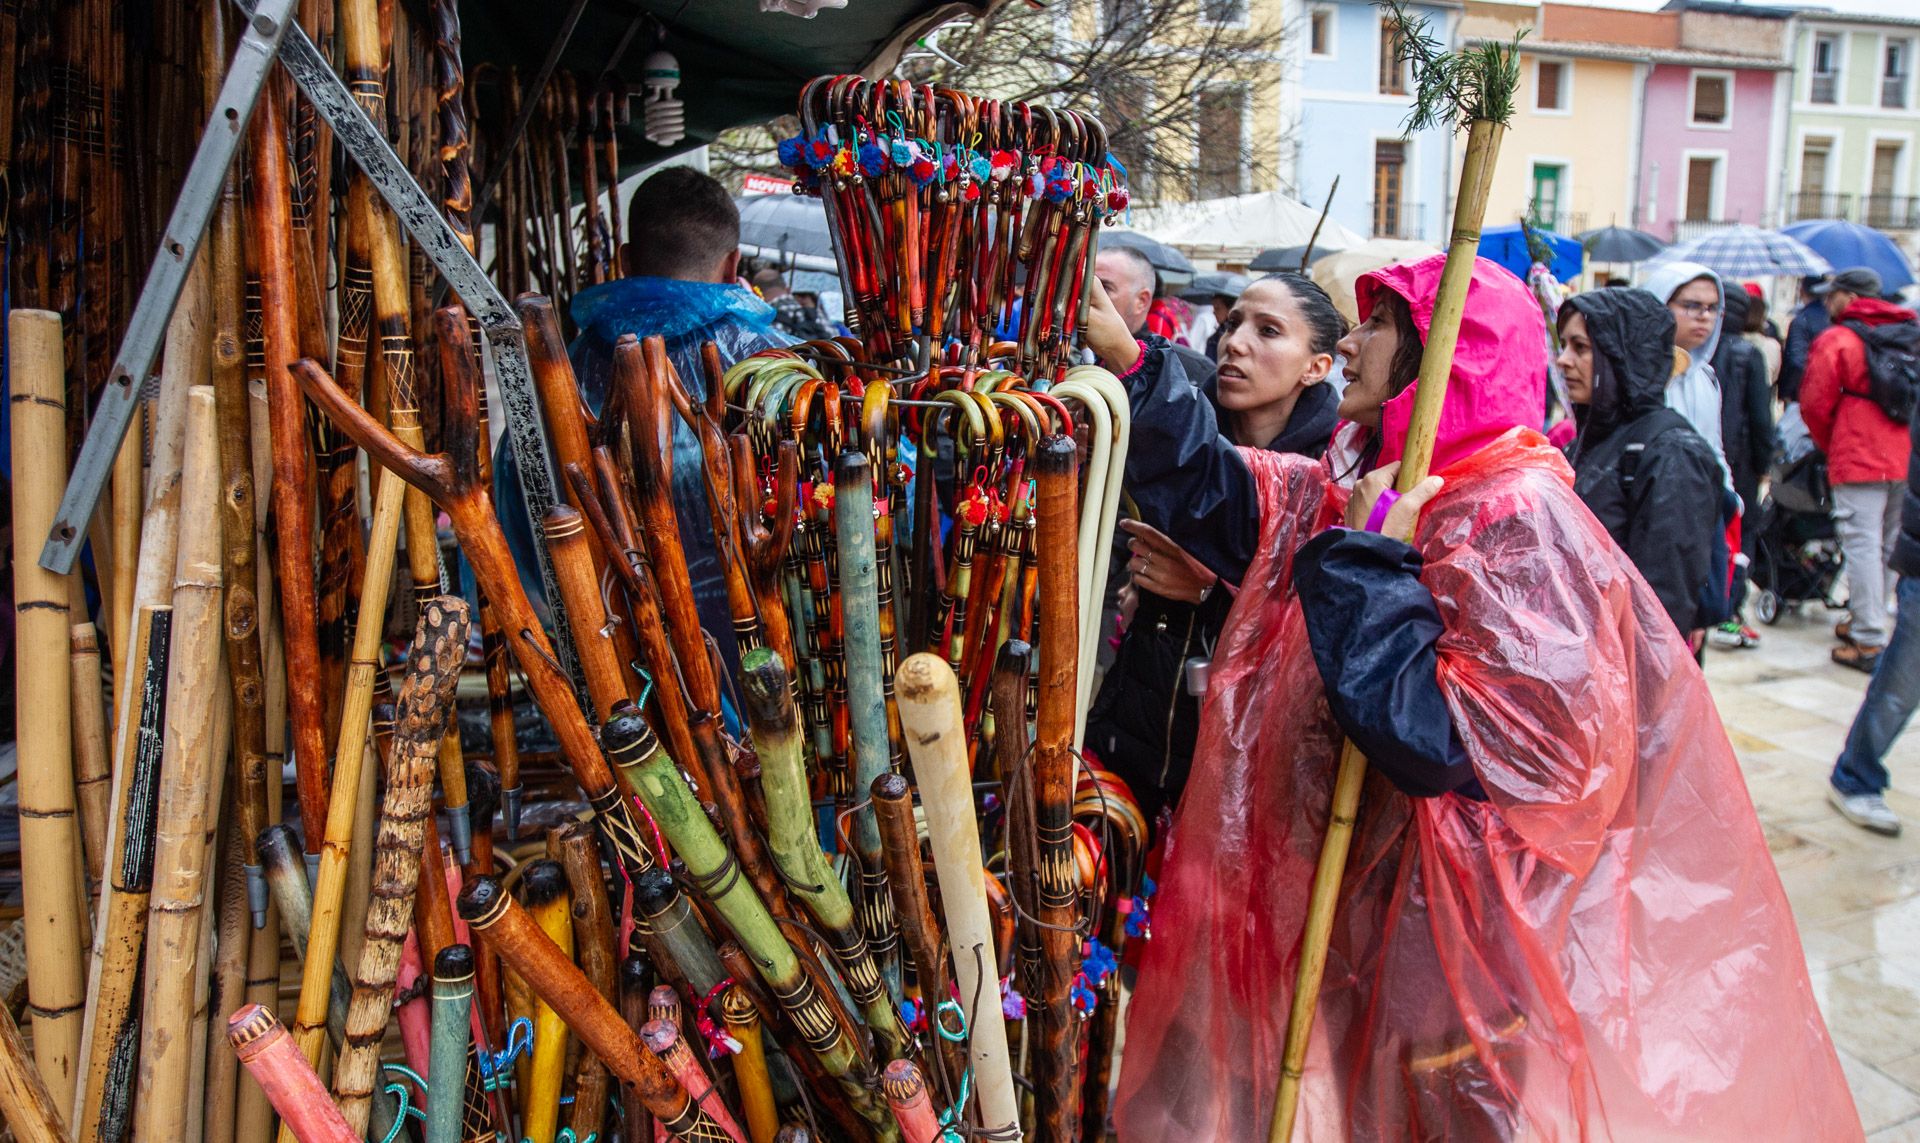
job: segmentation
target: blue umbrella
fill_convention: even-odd
[[[1500,264],[1525,281],[1534,260],[1529,251],[1526,232],[1530,229],[1535,238],[1546,243],[1553,253],[1549,269],[1556,279],[1568,280],[1579,275],[1583,268],[1584,250],[1578,241],[1541,228],[1525,228],[1518,224],[1486,228],[1482,233],[1479,249],[1480,255]]]
[[[1894,241],[1883,232],[1857,223],[1837,220],[1808,220],[1783,227],[1782,232],[1797,239],[1821,255],[1837,269],[1865,266],[1880,274],[1884,290],[1891,293],[1915,282],[1908,260]]]

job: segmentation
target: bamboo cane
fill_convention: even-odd
[[[283,921],[287,937],[297,959],[303,963],[309,958],[308,943],[311,930],[313,901],[304,863],[293,829],[283,824],[275,824],[264,831],[256,844],[256,853],[263,868],[273,903]],[[352,990],[345,973],[336,962],[330,973],[324,1027],[328,1039],[337,1049],[344,1039],[346,1014]],[[278,983],[277,956],[274,981]]]
[[[736,1135],[726,1131],[692,1101],[664,1065],[645,1048],[638,1035],[545,934],[524,908],[515,903],[496,878],[482,876],[471,879],[460,896],[459,911],[483,941],[495,946],[503,959],[553,1007],[573,1033],[598,1055],[623,1083],[634,1089],[650,1112],[673,1134],[692,1143],[745,1143]]]
[[[70,683],[76,800],[78,807],[90,894],[97,895],[103,882],[108,837],[109,807],[111,793],[108,730],[98,633],[94,623],[82,622],[70,626]]]
[[[80,1057],[85,978],[82,924],[81,841],[76,821],[68,672],[48,670],[48,664],[67,660],[71,637],[67,580],[38,566],[38,549],[51,527],[66,480],[66,412],[60,318],[44,310],[13,310],[9,318],[10,406],[14,481],[12,515],[14,579],[17,734],[21,875],[27,936],[28,990],[36,1063],[59,1107],[71,1104]]]
[[[756,1007],[742,986],[735,984],[724,993],[721,1000],[722,1017],[728,1034],[740,1047],[733,1057],[734,1075],[747,1125],[747,1131],[752,1143],[771,1143],[780,1125],[766,1060],[761,1022]]]
[[[205,1084],[203,1143],[235,1143],[238,1062],[227,1044],[207,1035],[208,1014],[229,1012],[244,1006],[251,933],[251,912],[247,901],[245,867],[252,850],[242,837],[236,814],[223,817],[225,835],[221,848],[217,935],[214,940],[213,972],[206,1004],[195,1008],[195,1037],[202,1055]]]
[[[402,943],[412,923],[426,819],[432,811],[433,781],[439,746],[453,713],[453,691],[464,663],[468,625],[467,604],[456,596],[435,597],[422,609],[400,694],[394,746],[387,763],[385,793],[376,850],[374,901],[365,921],[366,934],[356,968],[343,1048],[335,1068],[334,1089],[344,1117],[356,1133],[365,1131],[379,1068],[379,1048],[391,1015],[393,984]]]
[[[523,1135],[534,1143],[552,1143],[558,1129],[559,1102],[564,1079],[568,1031],[566,1023],[545,999],[536,999],[533,1016],[533,1047],[528,1069],[526,1093],[523,1103]],[[573,934],[566,876],[558,862],[543,859],[522,867],[520,881],[526,909],[544,934],[571,960],[573,953]]]
[[[189,394],[181,498],[181,530],[177,552],[164,746],[154,820],[153,887],[149,902],[145,959],[136,1141],[184,1138],[189,1112],[191,1053],[190,1025],[195,985],[199,972],[201,913],[206,897],[206,839],[211,797],[217,805],[222,759],[217,756],[216,719],[208,716],[215,703],[221,664],[219,518],[213,506],[219,495],[218,447],[212,388],[198,385]]]
[[[714,1084],[713,1078],[689,1048],[676,1023],[666,1019],[652,1019],[642,1027],[641,1036],[648,1049],[661,1059],[697,1103],[731,1135],[744,1140],[746,1134],[741,1130]]]
[[[217,659],[217,685],[223,688],[213,699],[214,736],[202,839],[202,895],[198,910],[197,949],[186,1048],[189,1073],[187,1091],[206,1095],[189,1101],[185,1136],[204,1139],[208,1106],[217,1093],[209,1086],[207,1072],[214,982],[212,970],[219,971],[215,959],[215,923],[225,864],[219,841],[222,825],[219,810],[224,800],[226,769],[223,763],[231,753],[232,715],[229,693],[224,689],[225,663]]]
[[[364,1143],[358,1135],[349,1127],[310,1064],[300,1052],[282,1023],[268,1010],[258,1005],[248,1005],[231,1015],[227,1033],[238,1058],[261,1087],[297,1143]]]
[[[12,1016],[5,1006],[0,1006],[0,1113],[15,1138],[23,1143],[68,1143],[69,1138],[63,1118],[38,1070],[31,1061]]]
[[[549,845],[557,850],[571,891],[575,946],[583,973],[610,1004],[617,1000],[615,928],[597,845],[590,829],[579,823],[571,823],[549,834]],[[577,1141],[600,1135],[604,1122],[608,1089],[606,1068],[591,1052],[582,1052],[574,1074],[574,1101],[567,1125]]]
[[[995,969],[998,960],[988,911],[957,679],[942,658],[922,651],[906,659],[896,677],[899,705],[914,773],[918,776],[956,971],[960,1002],[967,1020],[970,1065],[974,1071],[981,1127],[1014,1140],[1022,1137]]]
[[[114,463],[109,489],[110,543],[113,553],[108,629],[115,687],[111,710],[120,711],[122,692],[130,679],[128,666],[136,617],[134,601],[141,538],[140,526],[143,503],[142,488],[144,473],[144,403],[137,407]]]
[[[1471,121],[1451,238],[1426,339],[1405,450],[1395,482],[1397,491],[1407,492],[1427,476],[1469,286],[1504,125],[1494,119],[1478,118]],[[1281,1071],[1269,1128],[1269,1143],[1284,1143],[1292,1138],[1306,1059],[1340,888],[1366,774],[1366,759],[1350,740],[1343,747],[1333,787],[1327,832],[1315,872],[1302,936],[1300,958],[1291,999]]]
[[[767,802],[769,849],[784,879],[817,920],[847,987],[889,1057],[908,1051],[908,1038],[880,976],[847,893],[819,844],[802,756],[802,742],[785,664],[768,648],[759,648],[744,655],[741,666],[744,697]],[[886,892],[886,875],[879,858],[879,833],[874,829],[876,892]],[[884,773],[884,721],[879,725],[880,763]],[[877,695],[878,677],[872,680]]]

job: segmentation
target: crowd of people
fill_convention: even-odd
[[[1312,1138],[1859,1138],[1859,1121],[1809,982],[1789,908],[1697,660],[1712,630],[1751,646],[1740,609],[1770,468],[1784,447],[1823,451],[1847,561],[1851,613],[1834,660],[1874,676],[1831,783],[1833,804],[1857,825],[1895,833],[1882,757],[1920,699],[1920,492],[1898,385],[1911,382],[1920,325],[1859,268],[1811,283],[1781,345],[1760,295],[1690,263],[1549,305],[1504,267],[1476,262],[1426,480],[1396,494],[1443,257],[1385,267],[1358,280],[1355,324],[1305,275],[1225,276],[1197,306],[1169,306],[1150,263],[1130,249],[1097,258],[1086,343],[1129,390],[1125,560],[1112,588],[1118,642],[1087,719],[1086,749],[1126,780],[1159,836],[1152,936],[1139,959],[1115,1116],[1122,1138],[1260,1138],[1279,1067],[1288,998],[1342,741],[1363,750],[1370,766],[1307,1059],[1301,1116]],[[630,276],[579,296],[576,363],[591,405],[603,395],[606,348],[622,333],[665,333],[676,360],[715,339],[724,361],[819,333],[778,274],[741,281],[733,204],[705,177],[670,172],[642,186],[631,216]],[[726,632],[724,601],[699,559],[706,504],[675,464],[676,494],[704,624]]]

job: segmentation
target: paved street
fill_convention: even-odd
[[[1809,970],[1872,1142],[1920,1141],[1920,728],[1903,735],[1887,761],[1896,783],[1887,801],[1908,823],[1904,837],[1886,840],[1844,822],[1824,799],[1824,782],[1866,684],[1866,676],[1830,664],[1832,616],[1816,604],[1763,630],[1763,646],[1748,651],[1710,651],[1707,673],[1801,928]]]

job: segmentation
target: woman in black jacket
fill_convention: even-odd
[[[1766,356],[1746,336],[1729,334],[1722,337],[1711,362],[1721,387],[1722,443],[1735,490],[1743,504],[1740,568],[1733,581],[1731,599],[1733,614],[1719,629],[1739,647],[1757,646],[1760,637],[1740,618],[1748,588],[1745,570],[1756,554],[1759,537],[1759,481],[1772,464],[1778,445],[1772,406],[1772,388]],[[1723,329],[1736,332],[1746,328],[1752,300],[1744,288],[1725,290]]]
[[[1190,771],[1206,662],[1231,605],[1233,585],[1247,558],[1227,551],[1185,551],[1144,521],[1177,518],[1197,510],[1177,484],[1134,479],[1127,486],[1138,518],[1120,522],[1130,536],[1129,582],[1122,590],[1122,613],[1132,613],[1114,661],[1088,715],[1087,745],[1127,783],[1150,821],[1176,802]],[[1240,446],[1318,457],[1337,423],[1338,396],[1326,381],[1346,325],[1323,290],[1298,274],[1274,274],[1247,286],[1220,327],[1218,369],[1211,372],[1188,356],[1145,341],[1138,369],[1152,356],[1155,369],[1183,374],[1180,386],[1211,406],[1202,434]]]
[[[1573,447],[1575,490],[1650,585],[1680,632],[1695,643],[1704,590],[1711,580],[1712,537],[1718,526],[1721,478],[1711,446],[1665,403],[1666,385],[1675,368],[1674,317],[1657,296],[1636,288],[1609,288],[1574,296],[1559,309],[1561,349],[1557,362],[1566,380],[1580,430]]]

